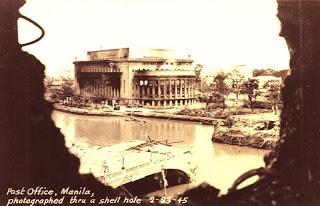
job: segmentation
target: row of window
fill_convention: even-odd
[[[120,59],[124,59],[128,57],[126,56],[110,56],[106,57],[98,57],[90,58],[89,56],[89,60],[109,60]]]
[[[90,72],[119,72],[119,69],[115,68],[107,67],[102,68],[104,67],[98,67],[98,68],[94,66],[88,66],[81,68],[81,72],[87,73]]]
[[[184,84],[188,85],[193,83],[195,81],[191,80],[171,80],[171,85],[174,85],[175,83],[179,85],[180,84]],[[152,86],[154,82],[156,87],[157,83],[158,85],[158,81],[150,80],[152,81],[146,80],[140,80],[139,83],[140,86]],[[158,80],[160,81],[160,85],[169,85],[170,81],[169,83],[170,80]]]
[[[172,62],[143,62],[143,65],[191,65],[191,63],[186,63],[176,62],[178,63]]]
[[[147,68],[140,68],[136,70],[133,69],[132,72],[139,71],[137,72],[142,71],[190,71],[190,69],[188,70],[189,69],[179,68],[151,68],[153,69]]]
[[[179,98],[189,97],[189,98],[194,96],[193,93],[193,91],[189,92],[190,91],[185,91],[183,90],[180,95],[180,93],[179,89],[175,95],[175,93],[171,93],[171,95],[167,90],[166,93],[162,90],[161,91],[159,94],[157,90],[154,94],[150,93],[148,95],[146,91],[144,94],[141,92],[138,94],[132,94],[132,97],[147,98],[174,98],[181,97]]]
[[[143,88],[145,89],[140,88],[139,92],[140,94],[144,93],[145,94],[149,93],[151,96],[154,92],[157,95],[159,92],[159,90],[161,94],[164,94],[165,93],[169,95],[169,93],[170,95],[170,91],[168,87],[166,90],[163,88],[159,89],[161,90],[155,89],[154,91],[151,89]],[[193,90],[192,89],[181,87],[183,88],[177,87],[177,94],[180,94],[180,90],[182,94],[189,93],[191,92],[192,94]],[[176,89],[172,88],[171,92],[175,92],[175,90]],[[174,94],[175,93],[171,93],[173,96]]]
[[[192,99],[188,100],[156,100],[157,101],[149,100],[139,100],[138,103],[141,104],[149,106],[152,105],[152,101],[155,106],[159,106],[170,105],[170,101],[171,101],[172,106],[173,105],[183,105],[194,102],[194,100],[190,100]],[[175,128],[174,132],[176,130]]]

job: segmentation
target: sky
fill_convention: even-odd
[[[175,49],[190,55],[195,64],[203,64],[204,72],[209,74],[225,68],[232,68],[238,65],[245,65],[249,68],[261,68],[288,69],[289,55],[285,40],[278,35],[280,31],[280,23],[276,16],[277,12],[276,0],[27,0],[26,4],[20,9],[21,13],[39,23],[44,29],[46,33],[42,40],[32,45],[22,48],[34,55],[46,65],[46,73],[51,76],[55,76],[73,74],[73,61],[86,58],[86,52],[92,50],[120,48],[125,47]],[[18,22],[19,32],[19,42],[24,43],[34,39],[41,33],[38,29],[21,18]]]

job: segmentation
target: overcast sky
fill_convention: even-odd
[[[228,68],[238,65],[246,65],[253,68],[271,67],[277,69],[288,69],[289,54],[284,39],[278,36],[280,29],[280,21],[276,18],[277,8],[276,0],[29,0],[20,11],[40,24],[46,31],[45,37],[39,42],[23,49],[37,56],[47,67],[47,74],[56,75],[65,74],[67,70],[73,69],[73,62],[76,58],[81,59],[85,58],[87,50],[108,49],[126,47],[151,48],[161,48],[176,49],[191,55],[195,62],[205,66],[205,72],[209,73],[221,68]],[[19,20],[19,39],[21,43],[29,41],[37,37],[39,31],[25,20]]]

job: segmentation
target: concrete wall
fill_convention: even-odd
[[[129,66],[128,62],[120,62],[122,63],[118,63],[118,67],[120,68],[120,72],[122,72],[120,79],[120,96],[121,102],[119,103],[123,103],[128,102],[125,100],[130,98],[131,89],[130,91],[130,88],[131,85],[130,80],[131,73],[129,70]]]
[[[91,51],[87,52],[87,54],[89,58],[89,60],[108,59],[115,59],[128,58],[129,54],[129,48],[122,48],[120,49],[113,49],[107,50]]]
[[[194,71],[194,70],[192,66],[192,60],[191,60],[188,62],[183,61],[183,62],[175,60],[176,59],[168,59],[170,60],[166,60],[157,62],[148,61],[150,62],[141,61],[139,67],[136,67],[133,69],[138,70],[190,70]]]
[[[143,58],[148,57],[165,58],[165,59],[172,58],[178,58],[178,56],[175,50],[161,49],[138,49],[130,48],[130,53],[129,58]]]
[[[81,66],[77,64],[75,64],[74,74],[74,78],[75,90],[76,94],[80,94],[79,79],[79,71],[81,70]]]

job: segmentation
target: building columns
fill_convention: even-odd
[[[188,98],[192,97],[191,96],[191,80],[188,80]]]
[[[149,80],[147,84],[148,85],[144,85],[144,98],[147,98],[149,94]]]
[[[175,90],[174,93],[175,91],[174,96],[175,99],[178,98],[177,93],[177,80],[174,80],[174,89]]]
[[[169,78],[169,101],[172,97],[172,90],[171,85],[171,81]],[[170,100],[170,102],[171,102],[171,101]],[[170,104],[170,106],[171,106],[171,105]]]
[[[152,85],[152,97],[154,100],[155,96],[155,80],[153,80]]]
[[[161,82],[162,81],[158,80],[158,98],[161,98]]]
[[[117,97],[116,96],[116,89],[117,88],[113,87],[113,98]]]
[[[184,80],[180,79],[180,98],[182,98],[182,81]]]
[[[166,99],[167,91],[167,83],[166,85],[167,81],[168,80],[163,80],[163,84],[164,82],[163,87],[163,99],[165,100]]]

